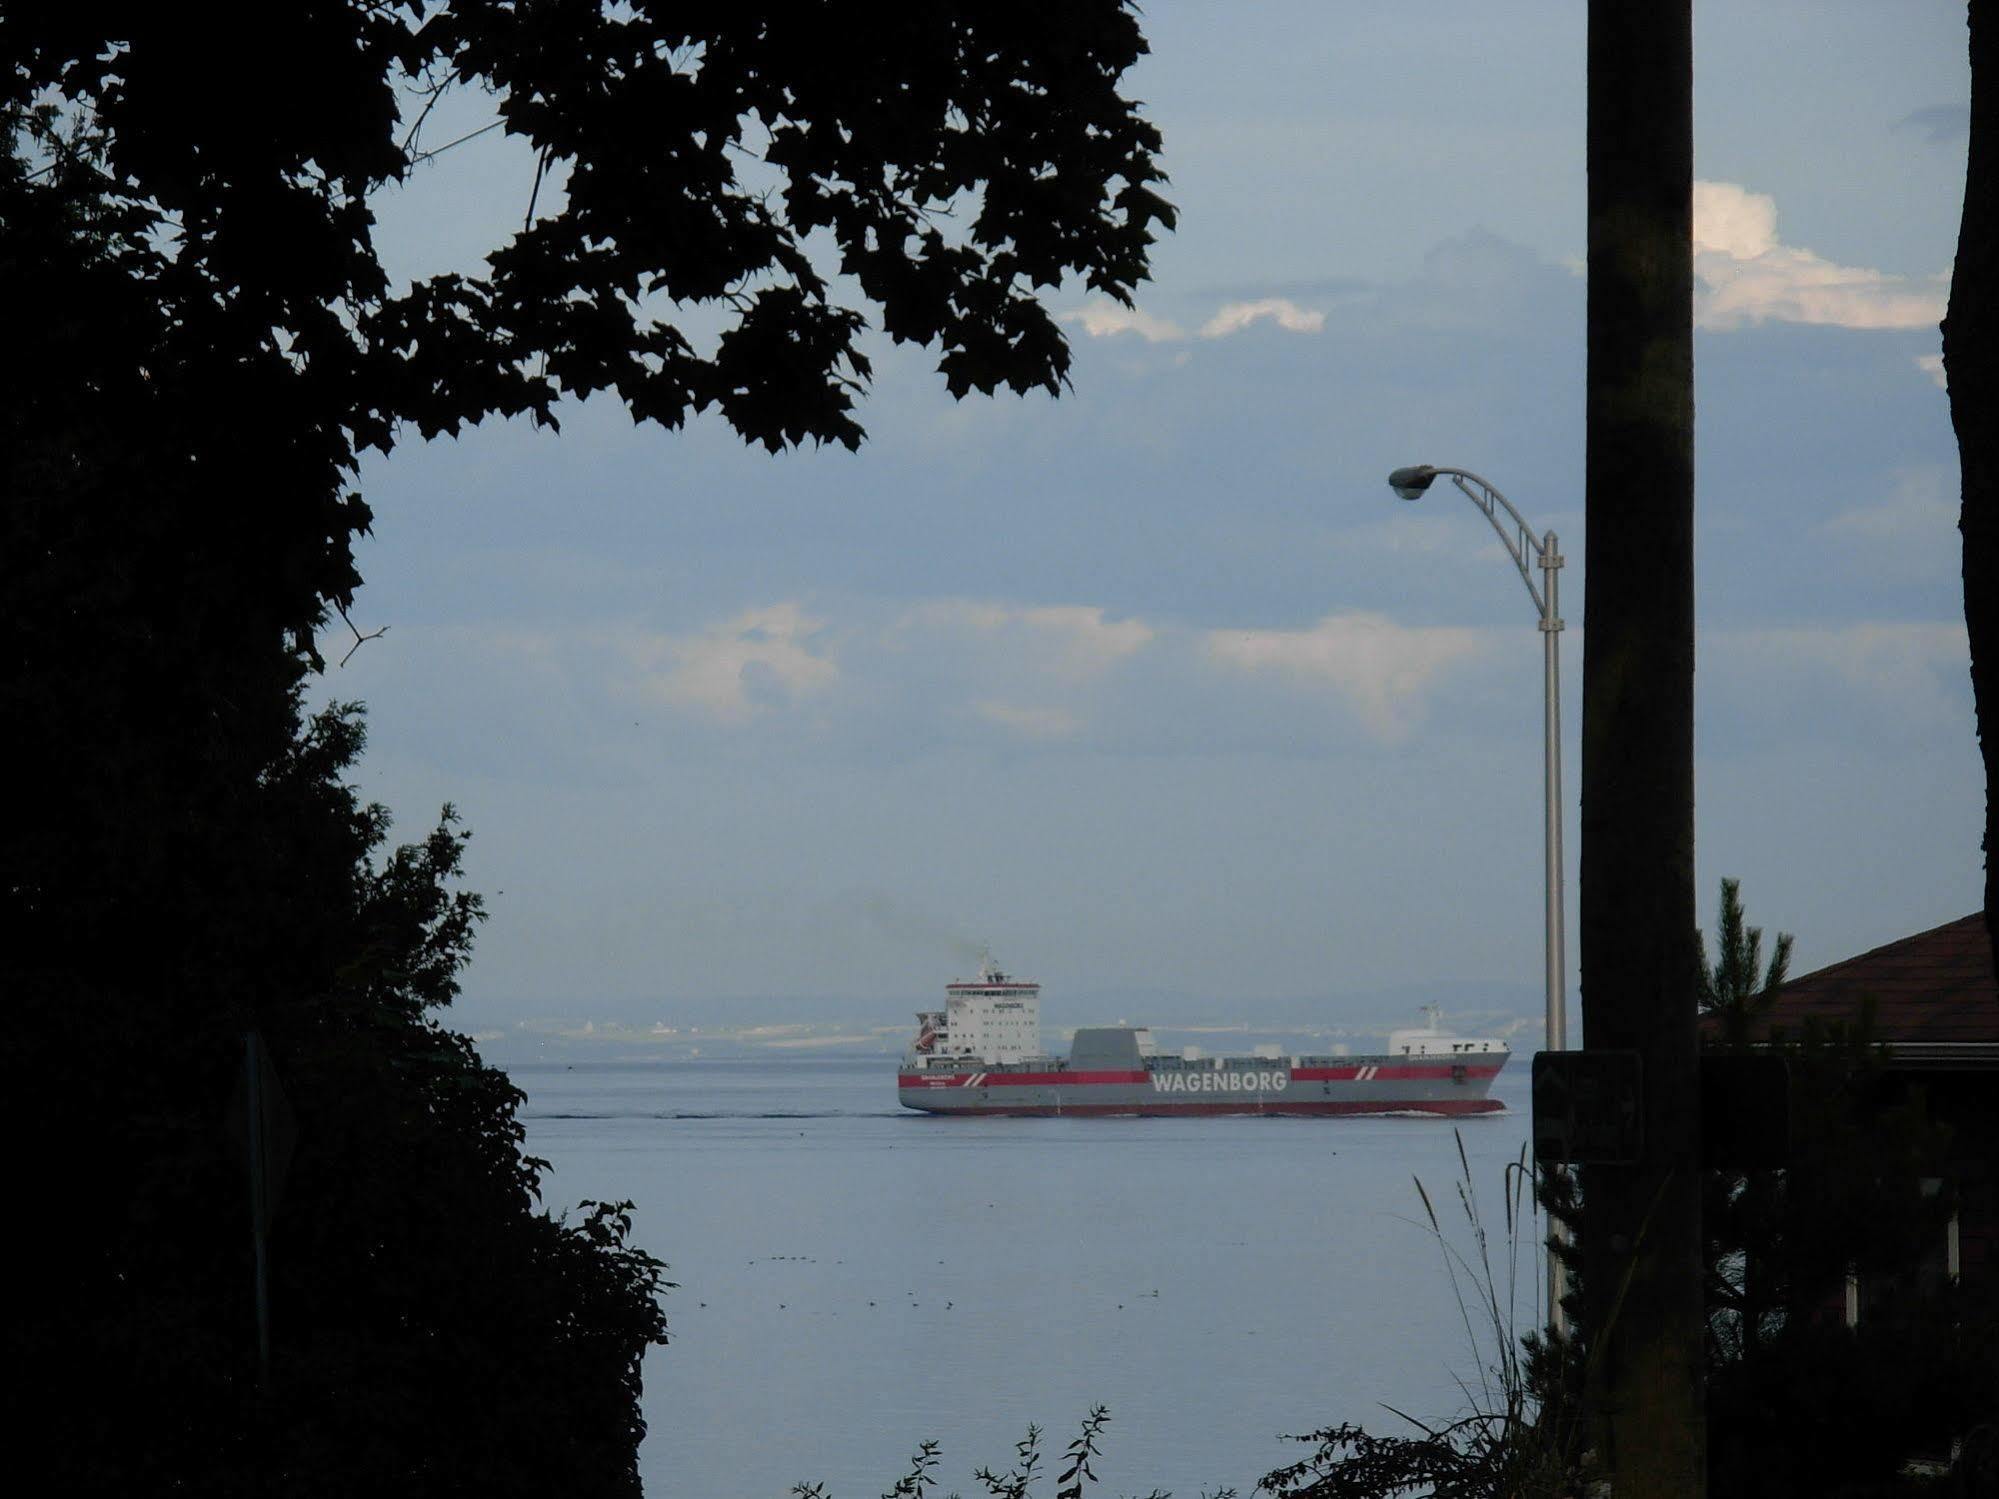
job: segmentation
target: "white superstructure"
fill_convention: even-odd
[[[955,981],[947,985],[947,1005],[943,1011],[918,1011],[919,1035],[913,1052],[920,1066],[948,1059],[970,1057],[997,1064],[1013,1063],[1040,1056],[1039,982],[1011,977],[1000,970],[987,953],[978,979]]]
[[[1401,1029],[1390,1033],[1388,1050],[1390,1055],[1417,1057],[1458,1056],[1491,1052],[1506,1053],[1509,1048],[1499,1039],[1452,1036],[1441,1027],[1439,1009],[1435,1006],[1425,1006],[1422,1011],[1429,1019],[1425,1027]]]

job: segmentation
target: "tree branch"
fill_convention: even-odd
[[[335,606],[340,617],[354,635],[354,642],[342,657],[338,665],[342,669],[360,647],[369,641],[381,638],[388,632],[389,626],[384,626],[365,634],[356,627],[344,607]]]

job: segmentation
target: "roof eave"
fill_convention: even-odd
[[[1952,1042],[1911,1040],[1876,1041],[1874,1049],[1888,1053],[1883,1060],[1889,1069],[1953,1070],[1999,1070],[1999,1041]],[[1748,1043],[1757,1050],[1769,1049],[1773,1044],[1786,1046],[1795,1044],[1796,1037],[1787,1037],[1784,1042],[1774,1043],[1764,1038]]]

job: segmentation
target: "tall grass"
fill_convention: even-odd
[[[1458,1382],[1466,1413],[1434,1424],[1384,1404],[1407,1431],[1377,1436],[1355,1422],[1341,1423],[1291,1438],[1313,1447],[1307,1458],[1265,1474],[1256,1489],[1277,1499],[1386,1499],[1424,1493],[1443,1499],[1551,1499],[1583,1493],[1582,1429],[1575,1395],[1581,1388],[1581,1349],[1548,1330],[1532,1246],[1546,1240],[1532,1166],[1523,1152],[1504,1169],[1502,1242],[1495,1247],[1460,1134],[1456,1138],[1461,1174],[1454,1185],[1464,1238],[1451,1232],[1420,1177],[1414,1183],[1426,1227],[1439,1250],[1476,1373]],[[1522,1295],[1523,1243],[1532,1290]],[[1534,1324],[1522,1330],[1523,1300]]]

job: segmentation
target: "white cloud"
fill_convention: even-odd
[[[1050,639],[1056,647],[1056,671],[1075,680],[1102,674],[1152,641],[1155,631],[1139,619],[1106,620],[1101,607],[1073,605],[1033,607],[1023,611],[1021,617],[1029,628]]]
[[[1940,468],[1928,467],[1901,474],[1891,495],[1880,504],[1846,510],[1822,524],[1829,535],[1851,539],[1872,546],[1887,542],[1913,541],[1938,544],[1956,560],[1955,529],[1960,508],[1950,486],[1955,476]]]
[[[1702,645],[1705,657],[1725,663],[1728,671],[1758,684],[1765,697],[1782,697],[1784,682],[1809,690],[1809,682],[1832,680],[1865,703],[1867,713],[1905,728],[1957,721],[1968,691],[1968,634],[1962,622],[1874,621],[1828,626],[1788,627],[1722,632]]]
[[[1124,333],[1135,333],[1149,343],[1175,342],[1187,337],[1178,325],[1135,308],[1129,308],[1107,300],[1099,300],[1083,308],[1060,314],[1060,321],[1079,324],[1087,335],[1093,338],[1113,337]]]
[[[907,611],[897,622],[895,629],[899,635],[914,632],[928,634],[943,631],[968,631],[983,634],[996,632],[1021,616],[1019,609],[995,602],[966,599],[945,599],[925,602]]]
[[[898,624],[898,632],[919,631],[928,634],[957,631],[995,638],[1014,631],[1019,637],[1018,648],[1036,668],[1074,683],[1100,675],[1152,642],[1156,631],[1139,619],[1108,620],[1102,607],[1085,605],[1013,606],[987,601],[958,599],[933,601],[908,612]]]
[[[1775,232],[1776,214],[1773,196],[1752,193],[1735,183],[1696,181],[1693,190],[1693,235],[1695,251],[1717,253],[1739,260],[1754,260],[1778,248]]]
[[[1285,330],[1300,333],[1317,333],[1323,330],[1325,313],[1305,308],[1286,298],[1268,297],[1226,303],[1198,329],[1202,339],[1219,339],[1239,332],[1261,321],[1272,321]],[[1080,326],[1091,338],[1107,338],[1134,333],[1149,344],[1184,342],[1190,336],[1179,324],[1135,308],[1127,308],[1104,299],[1059,315],[1061,321]]]
[[[1947,389],[1948,385],[1944,359],[1940,352],[1918,356],[1915,361],[1917,367],[1926,373],[1939,389]]]
[[[1785,245],[1778,237],[1775,199],[1732,183],[1703,181],[1693,184],[1693,226],[1697,325],[1714,330],[1730,330],[1771,320],[1862,329],[1889,329],[1934,326],[1944,314],[1945,292],[1942,278],[1920,280],[1836,264],[1807,249]]]
[[[1325,617],[1309,630],[1215,631],[1206,635],[1205,654],[1211,661],[1239,672],[1276,674],[1310,686],[1329,686],[1347,701],[1372,735],[1388,742],[1406,737],[1420,717],[1427,688],[1449,667],[1477,656],[1484,647],[1479,631],[1452,627],[1406,627],[1376,613],[1356,612]]]
[[[1199,329],[1201,337],[1210,339],[1228,336],[1262,320],[1272,320],[1287,331],[1303,333],[1318,333],[1323,329],[1325,313],[1302,308],[1285,298],[1271,297],[1227,304]]]
[[[833,659],[813,651],[813,639],[824,629],[824,622],[807,617],[796,602],[783,602],[747,611],[695,635],[641,637],[626,648],[647,679],[646,690],[671,704],[694,710],[723,723],[742,724],[777,702],[824,692],[841,676]]]
[[[1072,737],[1082,728],[1082,721],[1074,714],[1058,707],[1017,705],[986,699],[974,704],[973,709],[981,718],[1027,738],[1043,740],[1054,740]]]
[[[975,718],[1029,740],[1051,741],[1070,738],[1085,730],[1102,698],[1101,678],[1155,642],[1159,632],[1139,618],[1108,619],[1103,607],[1090,605],[1022,605],[978,599],[933,600],[905,612],[881,639],[889,651],[914,654],[933,671],[944,671],[942,690]]]

